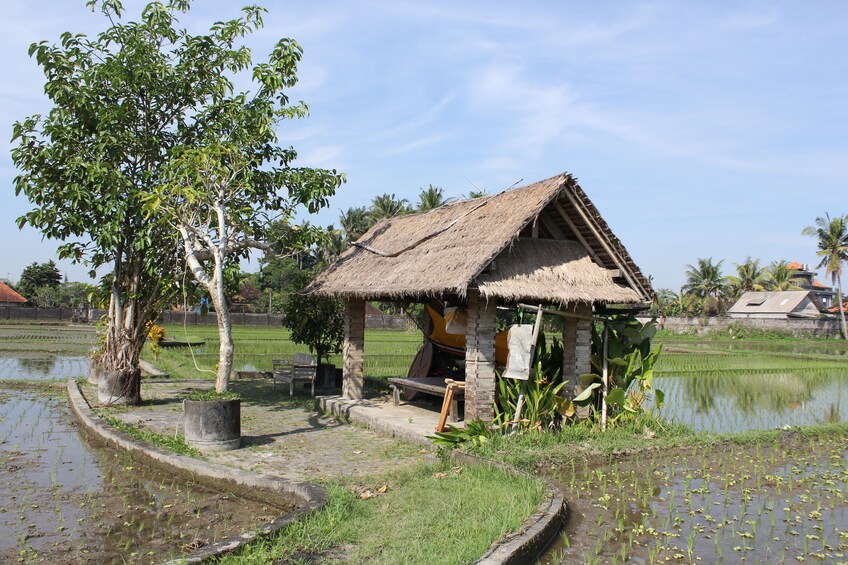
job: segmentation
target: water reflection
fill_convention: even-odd
[[[654,386],[665,392],[665,405],[659,413],[665,417],[692,426],[696,431],[731,432],[837,422],[848,420],[848,395],[848,378],[843,371],[828,370],[799,373],[718,374],[655,377]]]
[[[86,355],[80,355],[66,356],[43,354],[41,355],[0,356],[0,381],[5,380],[64,380],[87,375],[89,359]]]

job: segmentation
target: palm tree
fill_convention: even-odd
[[[727,281],[729,286],[729,292],[732,296],[737,297],[747,291],[761,291],[766,290],[767,269],[759,265],[759,259],[752,259],[749,255],[742,264],[735,264],[737,275],[732,275],[727,277]]]
[[[686,282],[682,289],[690,299],[698,299],[703,305],[704,312],[712,311],[717,312],[721,309],[723,299],[726,294],[727,284],[721,272],[722,259],[715,264],[711,258],[697,258],[697,266],[687,265]]]
[[[795,269],[789,267],[788,263],[784,260],[772,262],[769,266],[765,283],[768,290],[781,291],[801,290],[794,278]]]
[[[815,226],[807,226],[802,230],[802,234],[818,238],[817,244],[818,250],[815,254],[822,258],[817,268],[825,267],[826,276],[830,275],[837,293],[837,303],[841,321],[842,339],[848,339],[848,332],[842,300],[841,285],[842,262],[848,260],[848,217],[844,216],[832,218],[826,213],[824,217],[816,217]]]
[[[405,199],[397,199],[395,194],[391,194],[385,193],[374,198],[368,211],[367,212],[369,219],[373,222],[408,213],[408,201]]]
[[[420,188],[419,201],[417,208],[418,211],[427,211],[441,206],[447,202],[443,195],[443,189],[436,187],[434,187],[431,183],[427,189]]]
[[[372,224],[370,220],[368,212],[365,207],[351,207],[340,214],[339,219],[341,227],[345,234],[346,241],[351,242],[356,241],[363,234],[367,231]]]

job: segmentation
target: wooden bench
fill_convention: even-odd
[[[315,383],[317,375],[317,361],[312,355],[296,353],[292,359],[281,359],[273,360],[272,365],[273,369],[272,374],[275,387],[277,379],[290,385],[290,396],[293,395],[294,387],[296,382],[309,382],[311,386],[311,395],[315,397]]]
[[[392,390],[394,406],[400,405],[400,389],[408,389],[433,395],[443,398],[442,414],[436,431],[443,431],[445,420],[449,413],[451,423],[458,421],[458,401],[464,400],[465,382],[456,382],[450,379],[432,378],[389,378],[388,381]]]

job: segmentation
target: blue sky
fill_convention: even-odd
[[[349,176],[330,208],[310,221],[337,225],[339,210],[366,204],[385,191],[416,202],[420,187],[441,186],[449,196],[459,196],[479,187],[493,194],[523,179],[524,184],[566,171],[573,174],[656,287],[680,288],[687,265],[702,256],[723,259],[726,274],[749,255],[767,262],[781,258],[816,264],[814,241],[799,234],[816,216],[844,214],[848,179],[848,5],[843,2],[411,2],[391,1],[266,2],[265,29],[247,40],[261,59],[279,37],[294,37],[306,50],[293,96],[310,104],[311,117],[281,127],[281,139],[298,149],[300,164],[336,168]],[[43,39],[55,41],[63,31],[95,33],[105,25],[101,14],[88,11],[83,0],[1,0],[0,39],[4,79],[0,85],[0,131],[7,132],[0,163],[0,235],[4,243],[0,276],[16,280],[27,263],[54,258],[56,245],[29,228],[18,232],[14,219],[28,209],[28,201],[14,196],[10,138],[13,121],[48,110],[40,68],[26,55],[28,44]],[[199,1],[182,22],[197,33],[216,20],[236,17],[240,2]],[[87,269],[62,262],[60,266],[72,280],[84,280]],[[136,17],[143,3],[126,0],[127,14]]]

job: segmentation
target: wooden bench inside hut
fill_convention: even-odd
[[[366,300],[417,302],[431,305],[432,313],[446,318],[449,313],[432,305],[449,305],[466,318],[454,347],[459,375],[434,377],[464,382],[465,420],[492,421],[497,387],[496,376],[499,359],[496,312],[499,306],[514,306],[522,302],[550,306],[565,315],[561,327],[563,354],[561,374],[569,394],[579,390],[578,375],[589,372],[592,310],[599,305],[648,303],[653,295],[651,285],[574,178],[566,173],[525,186],[485,197],[454,201],[429,211],[390,218],[375,224],[307,287],[307,292],[343,299],[345,306],[345,338],[343,360],[343,398],[362,399]],[[423,369],[413,367],[408,378],[433,378],[431,366],[422,377]]]

